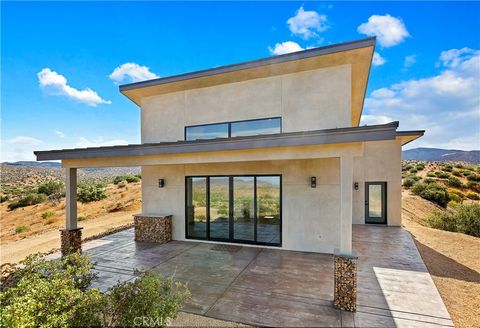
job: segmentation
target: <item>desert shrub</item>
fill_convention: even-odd
[[[480,180],[480,175],[475,174],[471,174],[467,176],[467,180],[470,181],[479,182]]]
[[[471,204],[467,205],[458,205],[453,207],[452,211],[434,211],[427,219],[427,223],[434,228],[450,231],[463,233],[478,237],[480,237],[480,204]]]
[[[428,172],[427,175],[427,177],[436,177],[436,174],[432,172]]]
[[[49,181],[44,183],[38,186],[38,193],[41,193],[49,196],[57,194],[62,196],[61,197],[65,196],[65,184],[61,181],[55,180],[51,180]]]
[[[118,182],[117,186],[119,187],[117,188],[123,188],[127,186],[127,181],[123,180],[123,181]]]
[[[28,231],[28,227],[26,226],[17,226],[15,229],[15,233],[21,233],[27,231]]]
[[[454,166],[456,167],[454,168],[459,168],[460,169],[464,168],[464,165],[460,163],[456,163]]]
[[[465,198],[465,194],[461,191],[456,189],[450,188],[447,189],[447,190],[449,194],[455,194],[463,199]]]
[[[443,207],[446,207],[450,199],[449,198],[447,190],[444,186],[436,183],[428,184],[418,182],[412,187],[412,191],[416,194],[423,198],[433,202]]]
[[[41,203],[47,200],[47,196],[43,194],[30,193],[25,196],[21,198],[16,201],[9,204],[8,207],[11,211],[17,208],[24,207]]]
[[[480,200],[480,195],[475,192],[468,192],[466,195],[466,197],[472,200]]]
[[[424,170],[425,166],[424,164],[420,163],[421,164],[417,164],[416,167],[417,171],[421,171]]]
[[[452,173],[453,175],[458,177],[462,176],[461,172],[457,170],[456,170],[452,171]]]
[[[118,184],[122,181],[126,181],[129,183],[139,182],[141,179],[139,175],[123,175],[121,176],[116,176],[113,181],[114,184]]]
[[[136,317],[146,317],[155,318],[159,326],[166,326],[167,319],[175,317],[181,306],[190,295],[189,291],[184,285],[174,282],[172,278],[164,278],[160,275],[148,271],[141,274],[139,278],[133,281],[120,283],[108,290],[107,294],[109,295],[106,299],[104,311],[107,315],[109,321],[106,325],[118,326],[125,327],[132,326]]]
[[[450,193],[449,191],[448,196],[451,201],[451,202],[460,203],[462,202],[463,198],[458,195],[455,193]],[[450,202],[447,204],[451,205]]]
[[[467,177],[472,174],[472,172],[468,170],[462,170],[460,171],[463,176]]]
[[[411,174],[414,174],[418,172],[416,168],[412,168],[410,171]]]
[[[405,171],[407,171],[413,168],[413,165],[409,164],[408,164],[404,166],[403,169]]]
[[[94,201],[98,201],[107,197],[107,196],[104,185],[100,183],[93,183],[89,182],[91,183],[83,183],[79,185],[78,192],[78,200],[83,203],[86,203]]]
[[[431,183],[435,183],[436,180],[431,178],[425,178],[424,181],[424,183],[430,184]]]
[[[49,211],[45,211],[41,213],[41,217],[44,219],[45,219],[54,215],[55,215],[55,212],[51,211],[47,210]]]
[[[87,217],[85,216],[80,216],[76,219],[79,221],[83,221],[87,219]]]
[[[409,175],[404,179],[403,184],[403,186],[407,188],[408,188],[412,186],[418,181],[422,178],[421,177],[414,175]]]
[[[467,187],[472,190],[477,192],[480,193],[480,184],[476,182],[472,181],[468,181],[467,183]]]
[[[2,195],[4,194],[0,195],[0,203],[2,203],[8,200],[9,200],[9,196],[7,195]]]
[[[449,173],[440,171],[436,171],[438,172],[435,172],[435,176],[441,179],[447,179],[450,175]]]
[[[458,188],[462,187],[462,182],[457,178],[453,176],[450,176],[447,181],[447,184],[452,187],[456,187]]]
[[[14,273],[16,284],[5,289],[1,292],[0,325],[7,327],[98,327],[102,326],[113,327],[131,327],[137,324],[134,320],[135,317],[149,317],[155,319],[156,326],[165,326],[168,318],[174,318],[183,303],[190,295],[188,290],[184,285],[174,282],[172,278],[164,278],[160,275],[151,272],[137,273],[138,278],[131,282],[118,283],[104,294],[100,293],[98,289],[88,288],[95,277],[92,272],[93,264],[87,256],[76,254],[71,255],[59,260],[49,261],[37,254],[28,257],[21,263],[25,266]]]

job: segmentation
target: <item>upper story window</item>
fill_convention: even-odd
[[[189,141],[191,140],[208,139],[223,138],[269,134],[281,133],[281,118],[275,118],[259,119],[224,123],[190,126],[185,128],[185,140]]]

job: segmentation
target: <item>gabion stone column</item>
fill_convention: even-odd
[[[341,255],[336,248],[334,256],[334,307],[341,310],[356,312],[357,287],[357,263],[358,257],[354,255]]]
[[[74,229],[61,229],[61,250],[62,256],[66,256],[73,253],[77,252],[82,253],[81,243],[82,231],[83,228],[76,228]]]
[[[161,243],[167,243],[172,240],[172,215],[155,215],[135,214],[134,217],[135,237],[135,241],[141,241]]]

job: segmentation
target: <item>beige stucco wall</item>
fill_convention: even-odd
[[[365,223],[365,182],[387,182],[387,224],[395,226],[401,225],[401,140],[390,140],[388,141],[377,141],[367,142],[363,144],[363,156],[354,157],[354,181],[359,182],[359,190],[354,190],[353,197],[353,224],[361,224]]]
[[[155,142],[184,140],[184,126],[210,123],[282,116],[282,124],[283,132],[304,131],[320,129],[351,126],[351,64],[338,66],[277,76],[184,91],[149,97],[142,99],[141,120],[142,142]]]
[[[332,253],[335,247],[339,247],[340,241],[340,204],[339,200],[340,192],[340,158],[325,158],[312,160],[267,161],[255,162],[211,164],[169,165],[142,166],[142,184],[143,212],[147,214],[155,214],[160,213],[173,215],[173,239],[178,240],[185,240],[185,176],[197,175],[240,174],[282,174],[282,245],[283,249]],[[317,188],[310,188],[310,176],[317,176]],[[158,178],[166,178],[166,187],[158,188]]]

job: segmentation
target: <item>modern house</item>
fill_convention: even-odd
[[[76,200],[76,169],[90,167],[141,166],[142,180],[142,217],[171,217],[171,235],[174,240],[202,240],[212,242],[240,243],[269,246],[292,250],[331,253],[337,248],[344,254],[352,253],[352,224],[375,224],[397,226],[401,224],[401,149],[403,145],[423,135],[423,131],[398,131],[398,122],[360,127],[360,122],[375,44],[375,37],[356,41],[326,46],[268,58],[120,86],[120,92],[141,108],[141,144],[94,148],[36,151],[37,160],[60,160],[67,173],[67,212],[66,231],[77,231]]]

